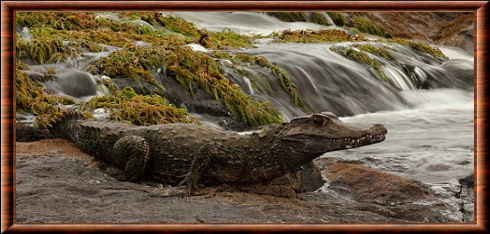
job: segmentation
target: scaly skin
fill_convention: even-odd
[[[377,124],[368,129],[362,129],[346,126],[334,115],[330,113],[315,114],[311,116],[295,118],[291,122],[278,125],[272,125],[259,132],[248,134],[241,134],[200,125],[180,123],[148,126],[144,127],[121,122],[109,121],[82,120],[80,114],[70,111],[54,124],[50,131],[54,135],[71,140],[83,151],[99,159],[112,164],[123,170],[128,180],[135,181],[147,173],[155,180],[174,185],[187,185],[191,195],[197,193],[197,182],[212,183],[250,183],[270,180],[296,170],[305,164],[322,155],[326,152],[357,147],[383,141],[387,132],[383,125]]]

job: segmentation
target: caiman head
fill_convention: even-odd
[[[334,114],[329,112],[325,112],[318,114],[314,114],[310,116],[300,117],[292,119],[289,123],[284,123],[281,130],[275,135],[276,145],[281,145],[286,147],[280,147],[283,154],[288,151],[296,155],[304,155],[312,160],[326,152],[353,148],[376,143],[382,142],[385,138],[387,131],[385,127],[380,124],[376,124],[366,129],[362,129],[346,125]]]

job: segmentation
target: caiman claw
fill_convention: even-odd
[[[202,195],[202,194],[199,190],[198,185],[197,187],[197,182],[191,172],[188,172],[188,173],[182,176],[182,177],[186,177],[178,184],[178,187],[187,185],[187,190],[186,195],[189,196],[193,196]]]

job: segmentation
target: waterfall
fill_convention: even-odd
[[[472,88],[473,68],[469,60],[450,60],[443,63],[429,55],[419,53],[409,48],[399,45],[391,45],[384,43],[376,43],[366,42],[379,46],[387,47],[396,59],[394,62],[371,55],[384,63],[380,70],[387,78],[388,82],[384,81],[380,74],[371,68],[333,52],[330,48],[333,44],[324,43],[320,44],[261,44],[258,48],[236,51],[234,53],[244,53],[259,56],[263,56],[283,69],[297,86],[298,90],[307,106],[314,112],[331,111],[343,116],[347,116],[372,112],[392,110],[409,107],[411,105],[399,93],[404,90],[443,88]],[[304,110],[295,106],[288,94],[282,91],[278,78],[271,74],[261,67],[253,66],[247,71],[254,76],[246,78],[256,82],[264,79],[273,88],[273,92],[269,91],[262,85],[258,84],[257,90],[251,95],[261,100],[271,101],[271,106],[281,111],[288,118],[305,114]],[[227,76],[244,90],[248,90],[249,86],[241,75],[237,74],[232,68],[226,68]],[[363,43],[338,43],[334,45],[351,46]]]

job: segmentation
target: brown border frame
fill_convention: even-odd
[[[50,232],[54,231],[61,232],[69,231],[76,232],[95,232],[118,231],[137,232],[144,231],[149,232],[166,231],[170,232],[193,231],[318,231],[326,232],[331,231],[385,231],[389,230],[403,232],[410,231],[423,232],[427,231],[448,232],[488,232],[488,212],[485,206],[487,198],[488,174],[486,135],[488,118],[487,113],[488,101],[486,92],[488,75],[487,71],[488,41],[488,1],[351,1],[347,2],[337,1],[303,1],[299,2],[289,1],[208,1],[204,2],[188,1],[149,2],[145,1],[132,2],[116,1],[97,2],[81,1],[73,2],[49,1],[45,2],[25,1],[7,1],[1,3],[1,158],[1,232]],[[14,220],[15,214],[15,148],[14,131],[15,127],[14,104],[15,99],[13,88],[15,82],[14,73],[14,24],[14,11],[25,10],[32,11],[41,10],[60,11],[64,10],[79,11],[106,11],[145,10],[152,11],[158,10],[185,11],[324,11],[328,10],[339,11],[470,11],[475,13],[475,140],[475,219],[476,223],[472,224],[16,224]]]

